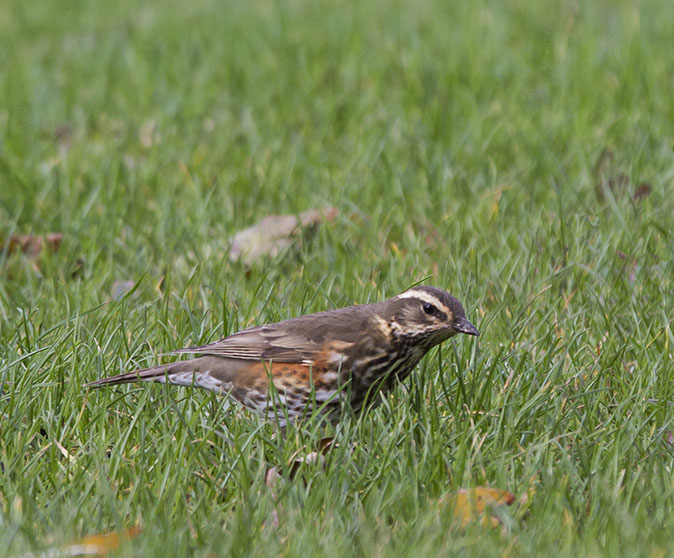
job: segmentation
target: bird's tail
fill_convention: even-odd
[[[196,358],[195,360],[181,361],[153,367],[144,369],[139,369],[134,371],[100,379],[84,384],[83,387],[88,388],[97,388],[106,386],[137,382],[144,382],[153,381],[165,383],[168,378],[171,384],[170,378],[177,374],[194,371]]]

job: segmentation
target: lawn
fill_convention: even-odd
[[[84,536],[140,526],[143,532],[120,546],[118,556],[666,556],[674,552],[674,117],[674,13],[668,0],[409,2],[297,0],[64,2],[6,0],[0,4],[0,374],[0,551],[11,558],[52,551]],[[348,416],[335,428],[316,421],[289,429],[285,438],[263,420],[206,391],[146,384],[87,391],[82,383],[174,358],[161,355],[173,349],[215,340],[243,328],[315,311],[388,298],[419,281],[447,289],[462,301],[481,338],[457,337],[430,352],[409,380],[385,398],[381,406],[359,417]],[[293,214],[334,206],[339,216],[296,239],[295,247],[247,266],[229,259],[229,238],[269,214]],[[461,523],[451,497],[458,489],[485,486],[509,490],[516,503],[492,511],[491,520]],[[63,234],[59,247],[24,253],[8,241],[12,234]],[[291,465],[326,437],[337,437],[323,464]]]

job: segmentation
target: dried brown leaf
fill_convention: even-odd
[[[45,248],[49,248],[55,251],[59,248],[63,237],[63,233],[49,233],[45,235],[15,234],[11,235],[7,241],[0,239],[0,249],[5,249],[5,241],[8,244],[7,249],[8,254],[19,251],[23,253],[28,257],[35,258],[40,255]]]
[[[155,144],[160,142],[161,137],[157,130],[157,122],[153,119],[147,119],[142,125],[139,131],[139,140],[142,146],[146,149],[150,149]]]
[[[624,273],[629,270],[628,279],[630,282],[634,282],[636,278],[636,272],[637,262],[635,258],[630,257],[620,250],[616,250],[616,254],[619,259],[625,262],[621,270],[621,273]]]
[[[605,191],[608,186],[608,180],[607,176],[609,172],[609,167],[612,165],[614,157],[614,151],[610,146],[603,149],[594,165],[593,171],[593,175],[595,183],[595,191],[597,198],[600,202],[603,202],[605,198]]]
[[[647,198],[651,194],[652,188],[648,183],[642,181],[637,187],[634,193],[633,198],[635,202],[642,201],[640,200]]]
[[[54,137],[59,147],[63,149],[67,149],[71,146],[73,134],[73,129],[68,123],[64,123],[56,127],[54,131]]]
[[[298,243],[300,238],[299,232],[303,229],[310,229],[323,222],[333,220],[338,214],[337,208],[329,207],[323,210],[312,210],[302,213],[299,217],[292,215],[273,215],[264,217],[260,222],[235,234],[231,241],[230,256],[231,261],[242,261],[247,267],[266,256],[274,257],[283,251]]]
[[[614,163],[614,152],[612,148],[606,147],[600,154],[593,168],[593,176],[595,184],[595,191],[598,201],[604,202],[608,190],[614,198],[626,196],[631,188],[632,184],[627,174],[616,169]],[[650,184],[646,182],[641,182],[634,187],[634,191],[632,197],[633,202],[638,202],[646,198],[651,194],[652,188]]]
[[[340,446],[335,441],[334,437],[321,438],[318,445],[318,449],[310,452],[302,456],[300,455],[304,449],[298,451],[292,456],[290,464],[290,473],[291,477],[295,476],[303,464],[313,464],[318,463],[321,467],[325,467],[325,456],[334,448]]]
[[[273,499],[275,502],[277,497],[276,492],[276,484],[278,479],[280,475],[277,467],[271,467],[266,471],[265,478],[265,486],[271,493]],[[278,511],[276,507],[271,511],[271,523],[274,528],[279,528],[279,522]]]

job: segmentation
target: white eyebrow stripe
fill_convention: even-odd
[[[434,296],[428,292],[417,290],[409,290],[402,293],[394,298],[415,298],[424,302],[429,303],[434,305],[444,312],[449,318],[452,314],[448,307],[447,307]]]

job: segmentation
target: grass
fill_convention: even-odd
[[[669,48],[674,17],[665,0],[604,2],[306,2],[53,2],[8,0],[0,5],[0,230],[1,234],[63,232],[62,247],[35,260],[3,248],[0,257],[0,545],[10,557],[57,546],[81,536],[141,524],[145,531],[120,549],[118,555],[269,556],[413,556],[454,555],[663,556],[672,552],[674,377],[671,321],[674,315],[674,103],[674,63]],[[423,279],[458,295],[483,334],[478,340],[458,338],[429,353],[415,375],[376,410],[333,429],[311,424],[279,439],[265,422],[203,391],[148,385],[84,392],[82,383],[159,361],[158,354],[190,344],[207,342],[247,326],[353,303],[381,300]],[[331,204],[341,213],[293,254],[261,262],[248,271],[228,260],[227,238],[270,213],[294,213]],[[453,517],[446,496],[459,488],[487,484],[529,499],[501,513],[502,527],[460,526]],[[287,467],[294,454],[329,434],[342,441],[324,468],[308,465],[294,478]],[[112,297],[116,281],[133,281],[137,288],[119,301]],[[282,471],[274,492],[264,484],[270,465]],[[640,183],[649,195],[634,199]]]

